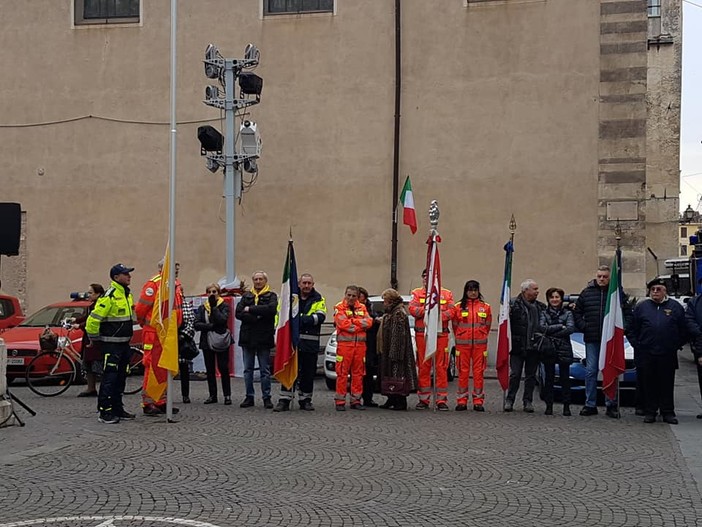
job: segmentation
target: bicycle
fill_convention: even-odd
[[[36,394],[46,397],[53,397],[63,393],[83,376],[80,353],[74,348],[70,333],[75,330],[71,321],[62,321],[62,326],[66,331],[66,336],[57,338],[56,349],[43,351],[31,360],[27,367],[25,377],[28,387]],[[143,351],[131,346],[131,353],[125,385],[124,394],[130,395],[139,392],[142,386],[143,366]]]

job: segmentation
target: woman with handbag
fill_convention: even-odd
[[[218,401],[217,393],[216,368],[220,372],[225,405],[231,405],[231,385],[229,369],[229,346],[231,342],[231,335],[228,328],[230,312],[229,305],[220,297],[221,290],[218,284],[207,285],[206,292],[208,298],[198,309],[194,326],[196,330],[201,331],[199,346],[203,353],[205,363],[209,395],[203,404],[212,404]],[[225,340],[229,340],[229,344],[225,345]]]
[[[380,323],[377,338],[377,351],[379,360],[381,383],[381,394],[387,396],[387,401],[380,407],[385,409],[402,410],[407,410],[407,396],[417,391],[417,373],[407,311],[404,306],[401,295],[395,289],[386,289],[382,294],[385,311]]]
[[[92,345],[85,331],[85,324],[88,317],[95,307],[97,301],[105,292],[104,287],[100,284],[94,283],[89,286],[88,298],[91,302],[87,309],[85,316],[76,318],[73,323],[73,328],[83,330],[83,335],[81,345],[82,364],[81,365],[86,377],[87,384],[86,389],[78,394],[78,397],[98,397],[96,384],[97,378],[101,376],[103,372],[103,356],[99,346],[99,341],[94,341]]]
[[[546,291],[547,308],[541,311],[539,327],[541,334],[539,346],[545,373],[544,384],[542,390],[543,398],[546,403],[546,415],[553,415],[553,389],[555,377],[555,366],[558,362],[563,405],[563,416],[571,416],[570,405],[571,394],[570,387],[570,366],[573,361],[573,354],[570,336],[574,331],[575,327],[573,313],[563,305],[564,291],[558,288],[551,288]]]

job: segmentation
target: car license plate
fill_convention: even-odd
[[[7,363],[8,365],[15,366],[23,366],[24,364],[24,358],[20,357],[16,358],[8,358]]]

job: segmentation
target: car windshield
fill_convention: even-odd
[[[68,318],[77,318],[84,317],[86,313],[86,306],[47,306],[26,319],[19,326],[28,327],[46,327],[44,326],[58,327],[61,325],[61,321]]]

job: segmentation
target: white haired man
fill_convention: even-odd
[[[536,373],[539,363],[538,351],[535,346],[534,335],[538,330],[540,312],[547,307],[537,299],[539,292],[538,284],[532,279],[527,279],[520,285],[521,293],[510,302],[510,318],[512,345],[512,349],[510,353],[510,372],[508,392],[504,404],[504,411],[509,412],[513,411],[514,402],[520,385],[523,369],[524,375],[523,408],[526,413],[534,413],[533,398],[533,393],[536,382]]]

